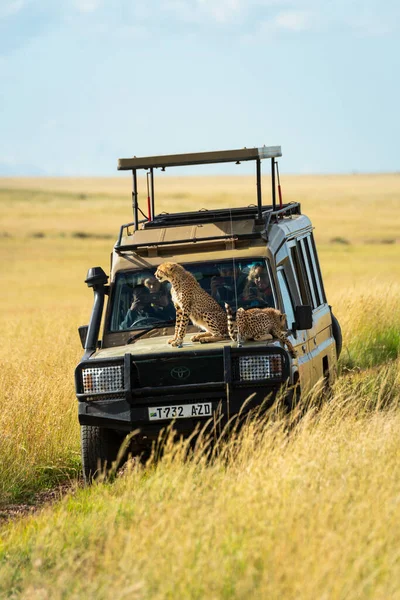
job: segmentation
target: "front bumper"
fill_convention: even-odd
[[[138,429],[143,433],[154,436],[172,420],[150,421],[148,408],[153,406],[167,406],[211,402],[213,414],[221,424],[240,413],[244,414],[261,405],[270,406],[283,385],[289,383],[290,373],[290,359],[286,351],[279,347],[252,347],[234,348],[227,345],[220,351],[196,352],[181,354],[152,355],[136,357],[130,353],[116,359],[99,359],[82,361],[78,366],[75,373],[76,392],[79,403],[79,422],[83,425],[94,425],[127,431]],[[88,369],[98,369],[97,373],[119,366],[121,386],[120,390],[88,392],[84,390],[82,372]],[[189,364],[198,380],[196,382],[171,384],[163,375],[167,370],[174,371],[173,365],[185,362]],[[187,418],[174,420],[174,428],[180,433],[191,433],[199,423],[205,423],[205,418]],[[265,363],[279,366],[279,370],[269,369],[269,377],[257,379],[258,374],[257,365]],[[207,366],[206,372],[193,368],[194,363]],[[153,374],[154,385],[149,385],[149,364]]]

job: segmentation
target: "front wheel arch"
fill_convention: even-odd
[[[335,340],[336,346],[336,351],[337,359],[339,359],[342,349],[342,334],[340,325],[337,319],[331,311],[332,323],[332,333]]]

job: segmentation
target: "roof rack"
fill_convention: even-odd
[[[187,238],[170,241],[145,242],[130,244],[122,244],[122,240],[125,230],[128,231],[129,227],[135,226],[135,222],[122,225],[120,229],[118,240],[115,245],[115,249],[117,253],[121,253],[125,251],[134,251],[140,248],[155,248],[161,246],[172,246],[184,244],[189,244],[213,241],[220,242],[238,240],[263,238],[264,240],[268,240],[268,227],[273,220],[278,221],[281,217],[301,214],[301,205],[295,201],[284,205],[280,208],[274,210],[272,206],[262,206],[262,220],[258,223],[263,226],[261,230],[240,234],[236,233],[227,235],[222,233],[220,236]],[[185,225],[194,223],[198,224],[222,221],[232,217],[232,220],[238,220],[251,217],[256,218],[257,211],[257,207],[252,206],[234,209],[203,210],[195,212],[180,213],[168,214],[164,213],[157,215],[152,222],[141,221],[146,227],[163,227],[179,225]]]
[[[280,146],[263,147],[259,148],[246,148],[234,150],[194,153],[147,157],[122,158],[118,160],[118,170],[146,169],[153,168],[162,168],[178,166],[183,166],[207,164],[212,164],[254,160],[270,158],[274,158],[282,156]]]
[[[244,161],[256,161],[257,211],[257,218],[262,219],[261,163],[261,159],[271,159],[272,195],[272,209],[276,211],[276,196],[275,173],[277,166],[276,158],[282,156],[281,146],[264,146],[257,148],[247,148],[230,150],[158,156],[144,157],[122,158],[118,159],[118,170],[132,170],[133,185],[132,202],[135,231],[140,223],[138,216],[139,211],[138,202],[137,170],[143,169],[148,171],[148,213],[147,222],[150,223],[155,220],[154,169],[160,168],[163,172],[167,167],[226,163],[233,162],[239,164]],[[280,197],[280,208],[282,208],[282,202]]]

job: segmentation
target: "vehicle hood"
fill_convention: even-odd
[[[234,342],[227,340],[206,344],[194,343],[190,341],[191,334],[187,334],[181,348],[172,347],[167,343],[171,336],[161,336],[139,339],[133,343],[121,346],[102,349],[93,355],[90,359],[120,359],[128,354],[132,355],[132,382],[137,394],[144,389],[161,390],[165,391],[173,387],[185,385],[213,386],[217,389],[224,385],[225,375],[224,346],[237,346]],[[267,346],[267,342],[248,342],[245,346],[258,348]],[[280,341],[268,342],[268,346],[280,346]]]
[[[199,354],[207,354],[211,352],[222,351],[223,347],[228,345],[232,347],[236,347],[236,343],[230,340],[226,340],[204,344],[197,342],[190,342],[193,333],[186,335],[181,348],[172,347],[168,342],[171,336],[162,336],[148,337],[144,339],[139,339],[133,343],[99,350],[90,357],[92,359],[120,357],[128,353],[136,356],[145,355],[171,354],[172,355],[179,353],[180,354],[187,352]],[[281,347],[281,343],[277,340],[273,340],[268,342],[245,342],[242,347],[255,347],[276,346]]]

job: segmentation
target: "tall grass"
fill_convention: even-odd
[[[2,332],[5,337],[2,348],[0,391],[1,402],[0,423],[0,504],[11,500],[29,496],[70,476],[76,477],[80,470],[80,454],[76,403],[74,399],[73,374],[73,363],[78,361],[76,338],[77,334],[61,322],[61,315],[54,316],[45,313],[26,319],[12,319],[2,326]]]
[[[321,408],[313,408],[312,402],[307,413],[291,427],[286,417],[276,412],[263,421],[252,422],[221,448],[221,452],[210,462],[199,447],[190,457],[184,442],[169,446],[157,465],[131,466],[112,484],[99,484],[90,489],[78,490],[49,511],[3,528],[0,552],[0,592],[24,598],[215,598],[396,598],[400,579],[398,500],[400,496],[400,452],[398,443],[400,386],[399,363],[394,363],[377,378],[371,373],[357,388],[347,380],[338,382],[333,398]]]
[[[67,478],[78,478],[80,471],[80,450],[76,400],[74,391],[73,372],[82,352],[77,335],[77,326],[87,323],[91,308],[92,294],[83,283],[87,265],[95,264],[97,254],[106,250],[108,243],[101,240],[77,240],[72,244],[47,239],[34,241],[27,247],[23,240],[3,240],[3,256],[7,251],[7,260],[18,259],[3,282],[8,295],[0,298],[1,311],[0,328],[2,332],[0,394],[0,505],[32,496],[36,491]],[[394,284],[386,288],[385,299],[361,282],[356,288],[339,288],[326,291],[343,329],[343,348],[340,366],[343,372],[375,367],[396,359],[399,349],[400,314],[399,287]],[[322,252],[322,268],[336,266],[336,271],[325,280],[328,286],[336,282],[342,265],[325,259]],[[59,269],[61,260],[70,275]]]
[[[129,201],[118,189],[111,199],[104,192],[113,193],[113,182],[46,182],[39,192],[0,192],[0,257],[5,268],[1,271],[0,328],[2,335],[0,358],[0,506],[31,497],[35,492],[67,479],[75,483],[75,491],[38,515],[0,526],[0,597],[35,599],[50,598],[314,598],[397,598],[400,581],[399,481],[400,373],[399,353],[400,303],[398,244],[383,244],[387,237],[396,242],[399,219],[399,177],[292,178],[285,200],[300,200],[317,228],[316,236],[327,295],[344,330],[341,372],[330,397],[321,404],[318,388],[298,414],[289,417],[275,410],[265,420],[253,422],[219,448],[212,461],[206,459],[202,446],[192,455],[184,443],[169,445],[160,462],[150,462],[145,469],[132,463],[113,483],[100,483],[89,489],[79,488],[80,459],[79,430],[72,372],[81,355],[76,327],[88,322],[93,294],[82,284],[89,266],[101,265],[107,272],[112,241],[95,236],[115,234],[121,222],[130,220]],[[178,180],[168,180],[159,190],[162,210],[207,206],[246,203],[245,180],[234,181],[227,197],[222,195],[227,180],[197,178],[196,192],[188,196]],[[378,209],[383,196],[391,212],[389,228],[388,215]],[[329,243],[340,235],[348,244]],[[360,220],[360,193],[363,197],[363,216]],[[92,237],[76,236],[81,230]]]
[[[341,290],[341,303],[338,308],[338,315],[342,329],[344,343],[340,363],[340,367],[345,370],[357,368],[368,368],[398,358],[400,351],[400,286],[394,283],[386,287],[385,294],[377,294],[378,284],[370,288],[362,287],[357,292]]]
[[[76,325],[84,323],[87,317],[79,316],[81,311],[73,310],[71,316],[62,305],[52,311],[27,308],[19,315],[15,315],[1,322],[3,337],[1,358],[2,374],[0,381],[1,410],[0,415],[0,505],[21,498],[25,498],[38,490],[70,477],[76,478],[80,472],[80,456],[79,429],[73,377],[73,372],[82,352],[78,340]],[[397,289],[394,285],[387,293],[384,306],[370,295],[366,294],[358,298],[352,297],[338,306],[338,316],[343,329],[344,344],[340,364],[342,372],[375,367],[394,360],[399,352],[400,318]],[[373,371],[373,376],[379,383],[380,373]],[[369,402],[374,401],[372,390],[369,394]],[[351,381],[359,387],[353,377],[345,382]]]

